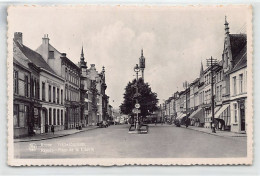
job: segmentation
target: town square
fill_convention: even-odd
[[[56,159],[113,158],[248,158],[251,150],[248,140],[252,135],[252,109],[251,80],[252,72],[248,69],[249,57],[250,26],[247,19],[250,15],[247,8],[241,6],[236,8],[190,8],[187,12],[181,8],[170,8],[166,10],[149,8],[94,8],[73,8],[67,13],[66,8],[9,8],[10,19],[16,19],[9,32],[12,50],[12,74],[11,131],[13,154],[14,159]],[[42,16],[46,12],[53,15],[52,20],[47,16]],[[20,15],[26,9],[26,15]],[[40,21],[35,20],[41,17]]]

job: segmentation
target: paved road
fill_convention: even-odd
[[[15,150],[15,157],[20,158],[102,158],[131,158],[135,157],[158,158],[203,157],[242,157],[246,156],[246,138],[228,138],[216,136],[188,129],[165,125],[150,126],[148,134],[128,134],[128,125],[119,125],[106,128],[101,128],[64,137],[40,141],[30,142],[22,142],[14,144]]]

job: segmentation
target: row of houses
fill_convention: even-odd
[[[211,77],[213,77],[214,114],[214,123],[217,129],[222,130],[228,130],[234,132],[246,132],[247,125],[246,124],[247,100],[247,38],[246,34],[230,34],[229,29],[229,24],[225,18],[225,28],[224,47],[222,55],[222,59],[204,69],[202,62],[201,65],[199,77],[195,78],[184,90],[176,92],[163,103],[161,107],[163,117],[168,118],[172,120],[177,119],[181,120],[184,119],[189,119],[191,125],[208,128],[211,128],[212,118],[212,104]]]
[[[66,53],[62,53],[50,44],[50,40],[47,34],[42,38],[42,43],[35,51],[31,49],[23,44],[23,34],[20,32],[15,32],[13,40],[13,117],[14,137],[18,137],[42,133],[46,133],[50,132],[51,126],[54,126],[55,131],[60,130],[84,127],[88,125],[96,125],[99,121],[112,119],[112,107],[109,103],[109,97],[105,92],[107,87],[105,77],[105,68],[103,67],[102,71],[98,72],[92,63],[88,69],[84,56],[83,47],[80,56],[80,60],[78,64],[73,63],[66,55]]]

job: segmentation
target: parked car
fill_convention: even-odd
[[[107,128],[108,127],[108,123],[105,121],[101,121],[97,123],[97,127],[98,126],[101,128]]]
[[[110,120],[108,122],[109,125],[114,125],[116,123],[114,121]]]

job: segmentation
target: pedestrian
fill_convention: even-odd
[[[51,131],[54,135],[54,125],[51,125]]]
[[[186,129],[188,127],[189,123],[189,119],[187,118],[185,122],[186,126]]]
[[[212,133],[216,133],[215,127],[215,123],[213,121],[212,123]]]

